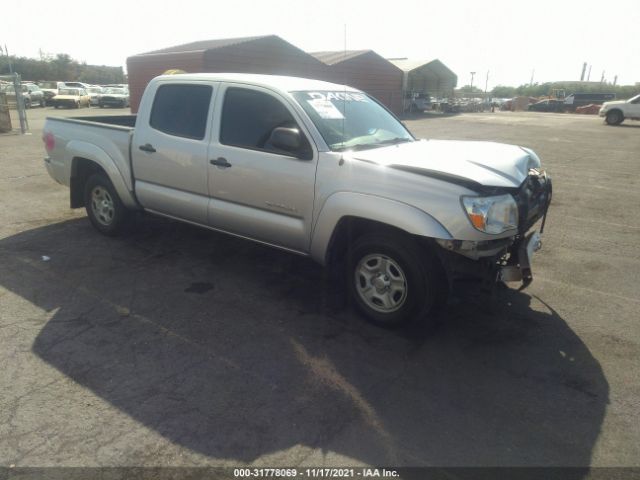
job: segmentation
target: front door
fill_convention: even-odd
[[[317,157],[317,152],[311,146],[308,133],[302,128],[298,114],[287,99],[267,89],[244,85],[226,84],[220,92],[223,104],[217,111],[214,122],[214,138],[210,146],[209,181],[209,191],[211,198],[209,206],[209,223],[212,227],[300,252],[307,252],[309,248]],[[270,142],[271,133],[278,127],[298,129],[302,136],[302,146],[299,152],[286,152],[274,147]]]

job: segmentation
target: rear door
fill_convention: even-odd
[[[220,93],[221,108],[217,108],[214,123],[214,137],[211,141],[209,171],[209,191],[211,198],[209,209],[209,223],[212,227],[300,252],[308,251],[310,238],[317,156],[317,151],[309,140],[310,136],[303,125],[298,112],[294,109],[289,99],[267,89],[256,86],[225,84]],[[303,138],[303,149],[308,155],[293,154],[281,151],[270,145],[269,138],[274,129],[279,127],[298,129]]]
[[[132,164],[137,198],[145,209],[205,225],[207,224],[208,195],[208,150],[211,139],[210,125],[217,84],[210,82],[193,82],[177,83],[173,80],[154,84],[147,88],[155,88],[155,92],[149,92],[140,108],[140,112],[147,112],[144,118],[139,115],[135,126],[131,149]]]

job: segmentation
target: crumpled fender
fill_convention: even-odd
[[[451,235],[444,226],[429,214],[411,205],[382,197],[352,192],[337,192],[328,197],[320,211],[312,233],[310,252],[312,258],[324,266],[327,262],[327,253],[335,228],[343,217],[357,217],[383,223],[405,231],[411,234],[440,239],[452,239]]]

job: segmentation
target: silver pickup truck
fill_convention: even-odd
[[[417,140],[396,117],[370,96],[351,87],[307,79],[261,75],[225,74],[183,74],[156,77],[147,87],[137,115],[46,119],[43,135],[47,156],[44,164],[55,181],[70,187],[70,208],[85,207],[91,223],[105,235],[119,234],[130,221],[133,210],[142,210],[255,241],[309,257],[327,267],[346,285],[355,306],[367,319],[379,325],[394,326],[410,320],[431,320],[459,279],[475,278],[491,284],[501,280],[531,283],[530,257],[540,246],[540,236],[533,225],[544,219],[551,200],[551,183],[535,153],[527,148],[488,142]]]

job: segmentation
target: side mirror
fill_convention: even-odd
[[[268,141],[273,147],[288,152],[295,153],[300,150],[302,143],[301,135],[298,129],[279,127],[273,130]]]

